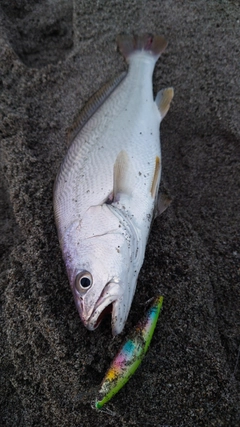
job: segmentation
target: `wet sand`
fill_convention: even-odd
[[[239,349],[240,323],[240,247],[239,224],[240,163],[239,74],[240,7],[238,1],[102,1],[16,1],[2,0],[0,6],[0,88],[1,174],[0,178],[1,324],[0,425],[6,427],[55,426],[59,427],[130,426],[186,427],[210,426],[235,427],[240,424]],[[162,87],[174,86],[175,95],[171,108],[161,125],[162,145],[163,183],[174,198],[172,205],[154,222],[130,315],[123,334],[112,340],[109,319],[105,319],[95,332],[88,332],[82,324],[75,307],[62,260],[53,217],[52,194],[54,179],[67,148],[67,132],[76,114],[99,87],[127,67],[116,47],[115,38],[119,32],[147,32],[163,34],[169,42],[167,50],[158,62],[154,74],[154,94]],[[129,332],[144,313],[144,302],[160,291],[164,296],[164,307],[149,351],[137,373],[108,406],[116,416],[94,411],[89,404],[95,391],[89,396],[85,393],[100,383],[111,361]]]

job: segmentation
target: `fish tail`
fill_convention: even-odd
[[[161,36],[154,36],[150,34],[144,34],[140,35],[121,35],[117,36],[117,43],[120,51],[127,60],[134,52],[143,50],[148,52],[154,55],[157,59],[160,55],[165,49],[167,45],[167,41]]]

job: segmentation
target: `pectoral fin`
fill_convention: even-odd
[[[118,155],[114,165],[113,174],[113,198],[114,202],[119,201],[120,195],[120,194],[124,194],[130,196],[132,195],[131,175],[130,161],[128,155],[123,149]]]
[[[167,88],[159,91],[156,97],[155,101],[161,115],[161,119],[163,119],[167,113],[169,109],[174,93],[174,92],[173,88]]]

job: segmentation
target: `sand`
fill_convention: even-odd
[[[239,224],[240,167],[239,72],[240,8],[239,1],[201,0],[124,1],[116,0],[60,1],[0,0],[0,14],[1,190],[0,220],[1,252],[1,305],[0,320],[1,324],[0,425],[5,427],[60,427],[154,426],[163,427],[240,426],[239,347],[240,325],[240,247]],[[116,48],[115,37],[120,32],[147,32],[165,35],[169,43],[167,50],[158,62],[154,74],[154,94],[162,87],[174,86],[175,95],[171,108],[161,126],[162,144],[163,184],[174,198],[171,206],[154,222],[131,311],[123,334],[112,340],[109,319],[105,319],[95,332],[88,332],[82,324],[74,304],[61,255],[53,216],[52,195],[54,179],[67,148],[67,132],[76,114],[99,87],[126,68],[126,64]],[[127,334],[144,314],[144,302],[159,292],[164,296],[164,307],[149,352],[136,374],[107,407],[116,415],[94,411],[91,407],[94,391]]]

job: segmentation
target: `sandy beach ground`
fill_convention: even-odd
[[[205,427],[235,427],[240,424],[239,350],[240,338],[240,202],[240,47],[240,1],[168,0],[157,1],[79,0],[0,0],[0,136],[1,140],[0,213],[0,247],[1,253],[0,284],[0,358],[0,425],[4,427],[106,427],[110,426]],[[67,131],[77,113],[96,90],[127,67],[123,58],[116,49],[116,35],[122,32],[147,32],[164,35],[170,44],[158,62],[154,74],[154,94],[162,87],[174,86],[175,94],[171,109],[161,125],[163,176],[163,184],[175,199],[167,211],[154,222],[131,311],[123,334],[112,340],[109,319],[105,319],[95,332],[88,332],[82,324],[75,307],[62,259],[53,216],[52,195],[55,176],[67,149]],[[88,397],[85,393],[98,385],[127,334],[142,316],[145,309],[143,303],[160,291],[164,298],[164,308],[148,353],[137,373],[108,406],[116,415],[94,411],[90,405],[94,391]]]

